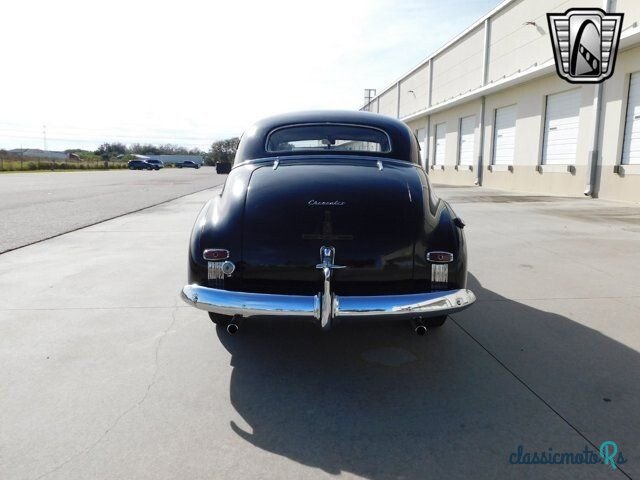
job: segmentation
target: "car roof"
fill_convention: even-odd
[[[265,148],[268,134],[276,129],[287,126],[319,123],[356,125],[381,129],[389,135],[391,142],[391,152],[353,152],[341,150],[339,156],[350,155],[383,157],[404,160],[414,163],[419,163],[419,157],[417,143],[415,136],[409,127],[403,122],[391,117],[370,112],[343,110],[321,110],[319,111],[306,111],[283,114],[266,118],[255,123],[246,130],[242,137],[235,159],[236,164],[247,160],[271,157],[282,157],[290,155],[327,155],[327,151],[315,151],[269,152]]]

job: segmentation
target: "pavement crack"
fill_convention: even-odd
[[[58,471],[75,460],[90,453],[100,444],[119,423],[124,417],[134,410],[142,406],[149,396],[151,390],[157,381],[159,369],[159,354],[163,341],[176,324],[177,319],[176,315],[179,307],[176,302],[173,309],[171,322],[159,337],[154,346],[154,368],[153,373],[142,397],[136,402],[127,408],[117,416],[99,437],[90,445],[81,451],[74,454],[53,468],[34,478],[33,480],[40,480]]]
[[[505,370],[539,400],[561,420],[587,442],[598,452],[599,447],[583,433],[572,423],[557,410],[528,384],[492,352],[486,347],[466,329],[451,316],[448,318],[463,332],[483,350],[489,355]],[[617,468],[624,476],[631,480],[631,478],[618,464]]]
[[[162,334],[156,343],[154,355],[154,370],[152,378],[147,387],[145,394],[141,400],[137,403],[136,407],[141,406],[146,400],[152,387],[156,384],[159,367],[159,354],[162,343],[168,334],[173,328],[177,320],[176,315],[178,309],[178,305],[176,304],[172,312],[172,320],[168,327],[164,330]]]

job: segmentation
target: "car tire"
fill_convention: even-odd
[[[232,317],[215,313],[211,312],[208,312],[211,321],[215,324],[219,326],[225,327],[229,324]]]
[[[444,315],[444,316],[433,317],[424,319],[424,324],[428,329],[431,328],[438,328],[442,326],[446,321],[447,320],[448,316]]]

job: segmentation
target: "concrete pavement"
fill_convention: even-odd
[[[227,175],[217,175],[213,167],[204,167],[198,170],[166,168],[159,171],[137,171],[121,170],[99,171],[71,171],[24,173],[6,173],[0,175],[0,253],[130,212],[224,183]]]
[[[595,451],[604,440],[616,440],[628,462],[620,466],[630,477],[640,477],[640,279],[639,266],[640,207],[578,199],[521,196],[471,188],[439,188],[467,224],[471,287],[478,294],[479,302],[425,338],[412,335],[406,325],[344,325],[324,335],[311,325],[247,323],[235,338],[215,329],[204,313],[183,305],[176,294],[186,278],[187,240],[195,215],[212,192],[202,192],[2,255],[0,261],[0,477],[14,479],[163,478],[370,478],[625,478],[625,474],[604,465],[511,465],[508,460],[521,444],[526,451],[581,452],[587,447]]]

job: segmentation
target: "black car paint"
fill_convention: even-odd
[[[189,261],[189,282],[229,290],[266,293],[315,294],[321,289],[322,277],[316,266],[321,245],[335,246],[335,262],[348,268],[336,271],[332,285],[335,292],[344,295],[374,295],[427,292],[436,288],[431,283],[431,265],[426,259],[427,251],[446,251],[454,253],[454,261],[449,265],[448,285],[438,285],[437,289],[465,288],[467,271],[465,242],[462,229],[455,224],[456,215],[448,204],[433,193],[426,173],[419,163],[419,153],[415,136],[405,124],[394,119],[364,112],[315,112],[276,117],[259,122],[242,138],[234,166],[227,179],[221,194],[207,203],[198,216],[191,235]],[[368,125],[384,129],[391,137],[392,149],[390,153],[315,152],[307,154],[270,154],[265,151],[265,137],[277,126],[319,121]],[[236,272],[222,282],[207,280],[207,262],[201,257],[204,248],[224,248],[230,250],[230,260],[236,264]]]

